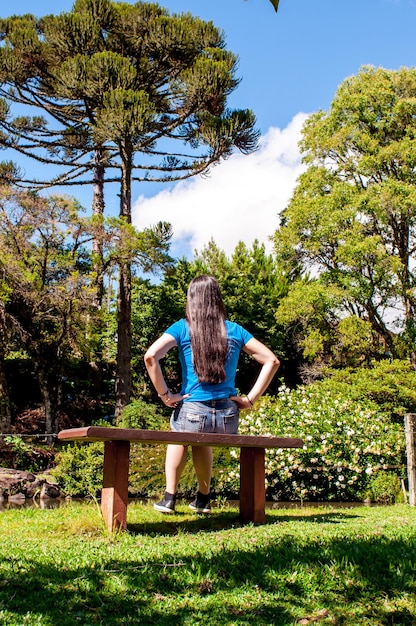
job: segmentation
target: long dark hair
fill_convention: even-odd
[[[225,325],[226,313],[218,283],[214,277],[206,275],[202,275],[193,279],[188,287],[186,309],[186,317],[190,331],[194,368],[200,382],[217,384],[224,381],[226,377],[225,368],[225,362],[228,350],[227,345],[227,338]]]

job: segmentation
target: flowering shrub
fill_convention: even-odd
[[[303,449],[279,449],[266,451],[266,481],[268,497],[276,499],[337,500],[354,501],[362,498],[369,478],[381,470],[390,470],[401,476],[405,465],[405,440],[403,426],[392,422],[389,415],[381,411],[379,406],[371,400],[356,399],[344,389],[336,390],[336,385],[329,386],[321,382],[291,390],[283,385],[275,398],[264,397],[256,403],[254,410],[242,413],[239,430],[240,434],[285,436],[302,438],[304,442]],[[239,477],[238,451],[232,450],[233,467],[221,468],[216,490],[238,491]]]

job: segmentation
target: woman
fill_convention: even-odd
[[[174,408],[171,420],[171,430],[190,432],[213,432],[235,434],[238,428],[239,410],[250,409],[269,385],[280,364],[276,356],[264,345],[238,324],[227,320],[218,282],[212,276],[202,275],[192,280],[188,287],[186,307],[186,319],[181,319],[169,327],[164,334],[151,345],[144,357],[146,367],[152,382],[159,396],[166,406]],[[174,513],[177,487],[187,459],[187,446],[172,444],[167,446],[165,467],[166,479],[166,489],[163,499],[154,505],[155,509],[164,513]],[[196,446],[191,451],[198,482],[198,492],[194,501],[188,506],[198,513],[210,513],[210,487],[212,468],[212,448]],[[249,354],[262,365],[256,381],[246,396],[236,395],[235,378],[238,361],[241,350]],[[165,381],[159,361],[175,346],[178,346],[182,372],[182,385],[180,393],[171,393]]]

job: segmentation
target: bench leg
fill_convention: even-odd
[[[260,524],[265,523],[265,470],[264,466],[265,452],[264,448],[240,448],[240,518],[244,523],[251,522],[255,524]]]
[[[128,487],[129,454],[130,448],[130,441],[105,441],[104,458],[103,483],[101,498],[101,509],[108,532],[118,529],[126,529],[127,523]]]

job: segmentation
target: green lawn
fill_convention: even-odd
[[[185,505],[180,505],[178,514],[168,518],[154,511],[149,504],[129,506],[128,531],[109,537],[104,530],[96,505],[71,504],[57,509],[6,510],[0,513],[0,624],[5,626],[29,624],[54,626],[131,624],[175,626],[185,624],[234,625],[283,625],[302,624],[371,625],[416,625],[416,510],[405,505],[386,507],[340,509],[324,507],[310,507],[267,511],[267,524],[255,527],[239,525],[236,509],[214,509],[211,516],[202,518],[192,515]]]

